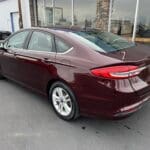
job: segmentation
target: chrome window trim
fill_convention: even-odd
[[[7,47],[5,48],[9,51],[20,51],[21,49],[21,51],[25,49],[21,48],[13,48]]]
[[[23,49],[29,52],[41,53],[54,54],[58,54],[63,55],[68,53],[74,49],[72,46],[71,48],[64,52],[63,53],[53,52],[40,51],[27,49]]]
[[[29,52],[42,53],[52,54],[56,54],[63,55],[68,53],[74,49],[74,47],[72,47],[66,51],[61,53],[55,52],[51,52],[43,51],[33,50],[20,48],[14,48],[10,49],[12,48],[7,49],[11,51],[11,50],[14,51],[12,50],[16,51],[20,52],[18,51]]]
[[[57,54],[62,54],[62,55],[66,54],[70,52],[75,48],[73,47],[69,48],[67,51],[63,52],[57,52]]]

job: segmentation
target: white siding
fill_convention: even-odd
[[[31,22],[30,11],[29,0],[21,0],[21,3],[22,7],[21,5],[22,9],[22,14],[23,22],[23,26],[24,28],[28,28],[31,27]]]
[[[10,13],[13,12],[18,12],[18,0],[5,0],[1,2],[0,3],[0,30],[5,30],[12,31],[11,24],[11,20]]]

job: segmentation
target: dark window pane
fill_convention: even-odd
[[[71,25],[71,19],[72,21],[71,16],[71,0],[56,0],[55,3],[55,24],[58,25]]]
[[[53,24],[53,11],[52,0],[37,0],[37,10],[38,22],[38,26],[49,26]]]
[[[71,5],[72,1],[70,0],[58,0],[53,3],[55,3],[53,6],[52,0],[37,0],[37,8],[38,22],[38,26],[50,26],[54,24],[55,23],[57,25],[71,25],[71,22],[72,18],[71,20],[72,15],[71,14],[72,10],[71,9]],[[53,21],[53,14],[55,16]],[[54,11],[55,9],[54,14],[53,13],[53,9]],[[55,4],[55,8],[54,6]],[[54,21],[56,22],[53,22]]]
[[[51,35],[45,33],[39,32],[34,32],[32,35],[28,48],[30,50],[41,51],[52,52],[53,50],[52,42],[53,38]]]
[[[135,15],[136,1],[137,0],[113,0],[113,9],[112,14],[111,27],[111,31],[116,34],[127,37],[132,37],[133,31],[134,19]]]
[[[137,30],[137,41],[144,43],[149,43],[150,45],[150,14],[149,16],[150,9],[150,1],[148,0],[142,0],[141,2],[140,0],[139,13],[138,21]]]
[[[55,42],[56,41],[57,52],[60,53],[61,53],[65,52],[71,48],[72,47],[68,45],[70,44],[65,43],[65,42],[57,38],[56,38]]]
[[[96,18],[97,14],[96,16],[97,4],[97,0],[75,0],[74,2],[74,6],[75,10],[74,19],[75,25],[77,25],[83,27],[95,27],[96,25],[95,26],[96,22]]]

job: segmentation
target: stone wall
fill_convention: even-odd
[[[97,0],[97,13],[96,24],[96,28],[98,28],[104,31],[107,31],[108,30],[108,26],[109,14],[109,8],[110,0]]]

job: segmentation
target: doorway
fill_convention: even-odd
[[[19,12],[12,12],[10,13],[11,21],[11,26],[12,32],[15,32],[19,30],[20,29],[19,26]]]

